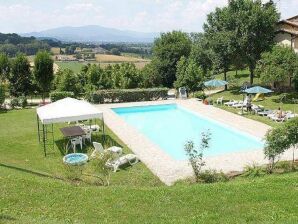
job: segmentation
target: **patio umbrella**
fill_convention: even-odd
[[[221,80],[213,79],[215,80],[212,80],[204,82],[204,85],[208,87],[219,87],[224,86],[228,84],[228,82]]]
[[[243,92],[250,94],[254,94],[261,93],[265,94],[266,93],[272,93],[273,91],[269,89],[264,88],[264,87],[259,86],[255,86],[244,90]]]
[[[263,88],[265,87],[257,86],[253,86],[255,87],[248,88],[242,91],[243,92],[247,93],[248,94],[257,94],[261,93],[263,94],[268,93],[272,93],[273,91],[269,89]],[[243,106],[242,108],[242,115],[243,113]],[[243,95],[243,99],[244,101],[244,97]]]

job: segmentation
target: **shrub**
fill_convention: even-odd
[[[10,104],[11,108],[15,108],[15,107],[19,106],[19,102],[17,98],[12,98],[10,102]]]
[[[221,172],[216,172],[216,170],[207,170],[200,172],[198,176],[199,177],[199,181],[206,183],[208,183],[223,182],[228,181],[228,177],[223,173]]]
[[[199,91],[194,93],[194,97],[199,99],[204,100],[207,98],[206,94],[203,92]]]
[[[19,97],[17,98],[18,102],[18,106],[23,107],[21,108],[25,108],[28,104],[27,98],[24,96]]]
[[[266,169],[265,171],[264,167],[256,165],[257,164],[251,164],[253,165],[248,165],[244,167],[244,174],[243,172],[242,176],[247,177],[258,177],[262,176],[266,174]]]
[[[205,166],[205,162],[203,158],[203,152],[209,148],[210,135],[209,131],[205,133],[203,131],[201,135],[201,141],[200,146],[197,150],[196,148],[193,142],[194,141],[189,141],[186,143],[184,148],[190,164],[191,165],[195,175],[196,181],[196,182],[200,182],[200,176],[202,167]]]
[[[0,109],[5,100],[5,90],[4,85],[1,85],[0,83]]]
[[[265,137],[266,143],[264,150],[265,158],[269,158],[269,164],[268,169],[269,173],[272,173],[279,156],[290,147],[290,143],[291,144],[287,135],[287,131],[286,127],[283,125],[272,129],[267,132]]]
[[[54,102],[58,100],[63,99],[67,97],[74,97],[74,93],[73,92],[65,91],[54,91],[56,92],[51,92],[50,94],[50,98],[52,102]]]
[[[118,102],[128,102],[147,101],[156,100],[161,98],[165,98],[167,95],[168,89],[166,88],[153,88],[149,89],[117,89],[101,90],[91,93],[87,96],[88,100],[93,103]]]

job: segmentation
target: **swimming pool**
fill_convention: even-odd
[[[206,156],[212,156],[235,152],[248,151],[260,149],[264,148],[264,143],[260,140],[250,135],[246,134],[213,120],[197,115],[186,109],[175,104],[166,104],[162,105],[114,108],[113,111],[124,119],[129,124],[137,129],[168,154],[177,160],[185,160],[186,158],[184,146],[187,141],[192,140],[197,145],[199,145],[201,137],[201,133],[208,131],[211,133],[210,148],[205,153]]]

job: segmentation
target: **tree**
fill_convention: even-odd
[[[72,93],[76,96],[84,89],[79,85],[79,81],[78,77],[72,70],[68,69],[63,69],[65,70],[60,71],[58,75],[60,75],[56,84],[57,86],[57,90],[62,91],[74,92]]]
[[[266,142],[264,149],[265,158],[268,158],[270,162],[269,167],[269,171],[271,174],[274,169],[276,163],[277,157],[285,151],[290,147],[290,143],[287,134],[287,130],[285,126],[281,125],[268,131],[266,134],[265,138]]]
[[[294,51],[294,50],[288,47],[284,46],[275,45],[272,49],[272,51],[266,52],[261,55],[261,58],[258,63],[256,69],[256,74],[260,75],[262,81],[267,84],[271,84],[272,86],[277,87],[286,80],[290,80],[294,77],[298,75],[298,55]],[[291,87],[291,80],[289,84]]]
[[[141,83],[141,79],[140,70],[139,72],[134,63],[121,63],[120,65],[118,64],[112,66],[112,73],[113,87],[115,88],[128,89],[133,88],[137,88]]]
[[[203,75],[203,71],[196,63],[193,59],[191,59],[187,60],[184,56],[178,61],[177,66],[177,79],[174,84],[175,88],[184,87],[190,92],[192,92],[196,91],[200,89],[202,85]]]
[[[121,55],[121,53],[118,48],[112,48],[110,51],[111,54],[114,55]]]
[[[161,86],[161,78],[160,74],[156,71],[151,63],[148,64],[147,63],[141,71],[142,81],[140,85],[143,88],[148,88],[157,87]]]
[[[6,54],[1,53],[0,56],[0,82],[6,80],[4,79],[8,78],[8,77],[10,70],[10,62]]]
[[[212,63],[213,53],[210,47],[210,44],[206,35],[201,33],[192,33],[191,35],[193,44],[192,45],[190,56],[191,60],[192,59],[202,68],[204,76],[207,76],[209,71],[212,69]]]
[[[90,65],[87,72],[88,82],[88,83],[91,87],[91,89],[105,89],[112,88],[112,82],[108,76],[107,78],[107,73],[98,65],[92,64],[94,65]]]
[[[293,147],[293,166],[294,168],[295,156],[295,151],[297,147],[298,143],[298,117],[296,117],[291,119],[284,124],[287,131],[287,136],[288,142],[291,147]]]
[[[207,22],[204,26],[204,29],[208,37],[216,46],[211,48],[216,49],[214,53],[217,53],[217,63],[223,67],[236,61],[236,63],[240,61],[248,65],[250,72],[250,83],[253,84],[254,72],[257,61],[261,58],[261,53],[270,49],[274,43],[275,30],[275,26],[279,19],[279,15],[274,4],[262,4],[261,0],[231,0],[227,7],[217,8],[215,12],[210,13],[207,18]],[[226,56],[222,54],[226,54],[229,64],[222,60]],[[223,44],[222,48],[219,46]]]
[[[235,41],[237,52],[241,54],[241,58],[246,62],[249,68],[250,72],[250,84],[253,84],[254,72],[257,62],[260,58],[262,53],[269,50],[273,46],[274,42],[276,24],[279,19],[279,14],[277,11],[275,4],[269,2],[268,4],[262,4],[262,0],[251,1],[253,0],[233,0],[229,2],[228,10],[229,8],[229,15],[231,23],[226,24],[229,31],[231,29],[236,32],[236,43]]]
[[[8,78],[10,84],[9,86],[9,90],[11,95],[16,97],[24,95],[28,95],[32,88],[32,75],[30,69],[30,64],[28,60],[24,54],[18,54],[14,60],[12,61],[11,72]]]
[[[184,56],[188,57],[190,53],[191,49],[191,40],[187,34],[179,31],[172,31],[174,32],[162,33],[159,39],[158,37],[154,42],[153,49],[153,57],[152,64],[154,68],[161,77],[162,81],[162,85],[168,87],[172,87],[174,82],[176,79],[176,66],[181,57]]]
[[[38,86],[40,90],[42,95],[42,99],[44,100],[47,93],[48,94],[49,93],[51,88],[52,82],[54,78],[53,69],[53,60],[50,55],[50,54],[45,51],[39,51],[36,55],[34,61],[34,74],[37,85]]]

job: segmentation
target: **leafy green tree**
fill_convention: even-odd
[[[87,74],[88,80],[88,84],[91,85],[91,89],[107,89],[112,88],[112,82],[110,78],[108,76],[107,78],[107,73],[98,65],[92,64],[88,69]]]
[[[16,97],[24,95],[28,95],[32,89],[32,78],[33,80],[32,74],[30,70],[30,64],[27,58],[24,54],[18,54],[14,60],[12,61],[11,72],[8,78],[9,82],[9,90],[11,95]]]
[[[172,87],[174,82],[176,79],[176,66],[181,57],[184,56],[188,57],[190,53],[191,49],[191,40],[187,34],[179,31],[172,31],[174,32],[162,33],[159,39],[158,37],[154,42],[153,49],[153,57],[152,64],[154,68],[161,77],[162,79],[162,85],[168,87]]]
[[[5,100],[5,86],[2,84],[0,84],[0,109],[3,104]]]
[[[114,88],[128,89],[133,88],[137,88],[141,83],[141,76],[140,71],[136,68],[135,64],[131,63],[121,63],[120,65],[118,64],[112,66],[112,79],[114,84],[113,85]]]
[[[10,62],[6,54],[1,53],[0,56],[0,82],[6,80],[4,79],[8,78],[8,77],[10,70]]]
[[[212,70],[213,62],[212,64],[213,53],[211,47],[210,49],[210,44],[206,35],[202,33],[192,33],[191,35],[193,44],[191,49],[190,58],[192,59],[202,68],[204,76],[207,76],[209,71]]]
[[[121,55],[121,53],[118,48],[112,48],[110,51],[111,54],[114,55]]]
[[[187,60],[184,56],[178,61],[177,66],[177,79],[174,84],[175,88],[184,87],[190,92],[192,92],[196,91],[200,89],[202,85],[203,75],[203,71],[196,63],[193,59],[191,59]]]
[[[253,84],[254,72],[257,61],[261,58],[261,53],[270,49],[274,43],[275,30],[275,26],[279,19],[279,15],[274,4],[272,2],[268,4],[262,4],[262,0],[231,0],[227,7],[217,8],[215,12],[210,13],[208,16],[207,23],[203,25],[205,31],[214,44],[218,45],[216,48],[215,53],[219,50],[221,54],[227,50],[229,56],[228,61],[236,60],[238,63],[239,60],[248,65],[250,72],[250,83]],[[223,59],[225,57],[217,57],[217,64],[223,65]],[[219,48],[221,44],[224,44],[221,50]],[[229,63],[224,63],[225,64],[231,64]]]
[[[140,87],[144,88],[148,88],[157,87],[161,86],[161,78],[160,74],[156,71],[151,63],[145,65],[141,72],[142,78],[141,84]]]
[[[279,20],[279,13],[278,13],[275,5],[271,1],[267,4],[263,4],[261,0],[251,1],[253,0],[234,0],[229,2],[229,15],[232,19],[233,25],[233,31],[236,31],[236,47],[241,56],[248,66],[250,71],[250,83],[253,84],[254,72],[257,62],[260,58],[262,53],[269,50],[273,46],[275,34],[276,24]],[[227,24],[227,27],[231,26],[231,24]]]
[[[265,137],[266,143],[264,149],[265,158],[268,158],[270,162],[269,167],[268,165],[269,171],[271,174],[274,169],[275,165],[277,161],[277,157],[284,152],[290,147],[290,144],[287,133],[287,130],[285,126],[279,126],[275,128],[274,128],[267,132]]]
[[[78,77],[72,70],[68,69],[64,69],[59,72],[59,77],[56,84],[57,86],[57,90],[60,91],[64,91],[73,92],[75,96],[78,96],[83,90],[83,89],[80,85]]]
[[[295,158],[295,150],[297,149],[298,143],[298,117],[296,117],[291,119],[284,124],[287,131],[287,136],[288,142],[291,147],[293,147],[293,164],[294,166]]]
[[[291,80],[293,77],[298,76],[298,55],[294,51],[294,50],[290,48],[285,46],[275,45],[272,49],[272,51],[266,52],[262,54],[257,66],[256,70],[256,74],[260,75],[261,79],[264,83],[273,85],[274,87],[278,87],[280,83],[284,83],[285,80]],[[291,82],[289,84],[291,87]]]
[[[50,92],[53,79],[54,79],[53,66],[53,60],[50,55],[50,54],[45,51],[39,51],[36,55],[34,61],[34,72],[33,72],[35,77],[36,83],[40,90],[42,95],[43,100],[44,99],[46,95]]]

